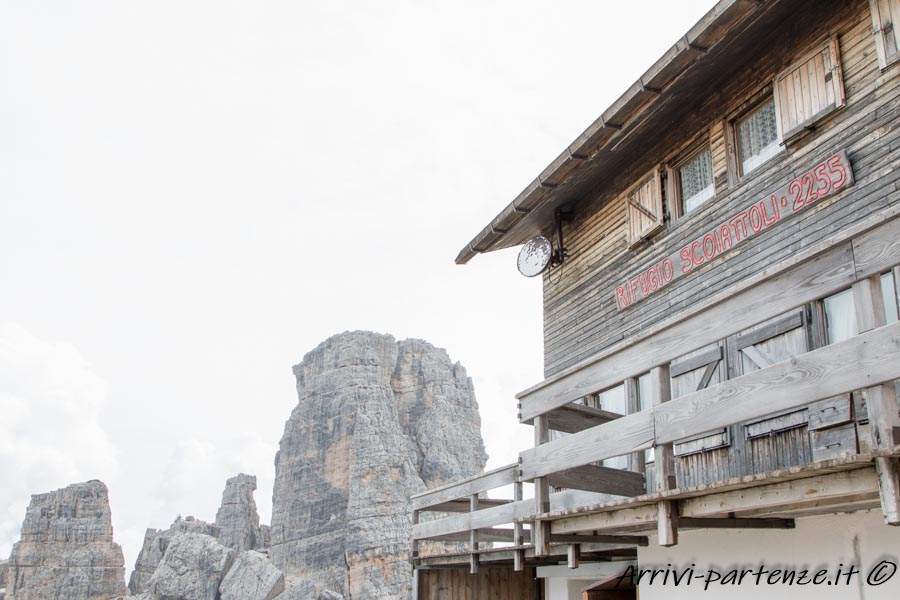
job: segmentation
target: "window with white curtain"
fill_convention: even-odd
[[[648,409],[652,406],[651,401],[650,374],[649,372],[637,377],[637,384],[638,406],[640,411]],[[645,463],[654,462],[655,456],[655,448],[650,448],[644,451]]]
[[[745,175],[758,167],[766,161],[780,152],[779,140],[776,111],[774,99],[772,97],[737,123],[736,127],[742,172]]]
[[[852,291],[848,289],[826,298],[822,301],[825,317],[826,340],[828,344],[839,342],[858,334],[858,329]]]
[[[598,393],[594,397],[594,401],[597,408],[607,411],[623,415],[627,414],[627,408],[624,384],[623,384]],[[628,469],[628,456],[618,456],[603,461],[603,466],[620,469]]]
[[[712,168],[712,163],[710,150],[708,146],[678,169],[680,195],[682,204],[682,214],[688,214],[705,201],[714,196],[715,191]]]

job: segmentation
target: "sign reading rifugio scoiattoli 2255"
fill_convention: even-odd
[[[615,297],[618,309],[622,310],[662,289],[681,276],[686,275],[712,261],[735,246],[771,227],[811,205],[853,184],[853,174],[846,152],[842,150],[817,164],[781,188],[769,194],[697,238],[686,244],[659,262],[643,270],[615,289]]]

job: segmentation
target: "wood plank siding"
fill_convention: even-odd
[[[482,568],[478,573],[470,574],[467,569],[448,568],[444,569],[421,569],[417,571],[418,580],[418,600],[531,600],[540,597],[536,589],[539,584],[533,568],[527,568],[521,571],[516,571],[506,568]]]
[[[556,270],[544,276],[544,329],[545,377],[550,377],[593,357],[599,352],[792,255],[900,200],[900,174],[895,169],[900,143],[900,79],[879,68],[868,1],[839,2],[828,0],[816,2],[797,2],[792,11],[796,18],[783,22],[773,20],[757,54],[746,56],[712,85],[696,91],[696,105],[684,113],[684,118],[641,146],[641,153],[624,153],[618,179],[602,183],[604,191],[576,206],[575,220],[564,225],[568,257],[561,276]],[[719,223],[839,150],[846,150],[857,181],[852,186],[756,236],[649,297],[620,311],[613,291],[620,284],[708,230],[710,223]],[[791,65],[802,64],[810,81],[822,59],[806,65],[802,60],[831,53],[830,39],[838,49],[846,104],[789,140],[781,152],[748,175],[741,177],[728,145],[733,120],[751,108],[753,100],[772,93],[773,81]],[[682,218],[670,219],[663,230],[633,250],[627,215],[629,207],[622,194],[656,169],[665,173],[665,167],[699,144],[709,145],[716,195]],[[796,98],[805,98],[804,110],[794,114],[798,124],[814,111],[812,91],[804,91],[801,76]],[[809,448],[792,447],[785,451],[808,454]],[[750,448],[762,460],[763,448]]]

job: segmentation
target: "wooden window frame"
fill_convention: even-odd
[[[775,78],[772,85],[778,131],[781,144],[786,144],[809,130],[814,129],[816,124],[842,107],[846,105],[846,95],[843,80],[843,74],[838,37],[833,35],[823,42],[817,43],[814,50],[810,51],[781,71]],[[788,111],[787,100],[781,97],[779,84],[800,67],[825,51],[829,53],[832,66],[824,75],[826,84],[833,86],[835,99],[833,104],[828,104],[802,122],[795,125],[792,129],[785,131],[784,125],[786,112]]]
[[[666,210],[670,220],[677,220],[685,216],[679,172],[681,168],[705,150],[710,151],[711,172],[714,191],[712,197],[704,201],[704,203],[714,199],[717,194],[714,169],[712,163],[712,146],[709,131],[705,131],[691,142],[674,157],[667,162],[665,170],[666,174],[666,203]]]
[[[896,48],[893,53],[887,54],[887,46],[884,34],[884,29],[883,24],[885,20],[882,16],[879,4],[879,0],[869,0],[871,18],[872,16],[873,35],[875,39],[876,50],[879,66],[883,71],[900,61],[900,43],[896,44]],[[893,2],[900,5],[900,0],[886,0],[889,2]],[[892,32],[897,25],[892,22],[890,24]]]
[[[779,130],[779,140],[782,150],[764,162],[748,173],[744,172],[740,149],[738,125],[769,100],[774,101],[773,85],[769,84],[753,93],[748,99],[741,104],[726,117],[726,152],[729,188],[742,182],[752,173],[758,171],[771,162],[783,156],[785,148],[781,141]]]
[[[642,176],[633,184],[627,188],[621,197],[626,206],[626,216],[627,238],[629,249],[636,249],[659,232],[665,227],[664,210],[662,179],[659,168],[655,167]],[[656,194],[653,199],[657,212],[656,216],[647,214],[646,210],[631,201],[630,196],[635,190],[646,184],[649,178],[653,178]],[[636,234],[632,232],[631,215],[631,206],[651,218],[656,219],[654,224]]]

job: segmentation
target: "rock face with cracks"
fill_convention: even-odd
[[[285,589],[285,579],[283,573],[273,566],[264,555],[254,551],[248,551],[240,554],[224,579],[220,587],[221,600],[272,600],[280,595]]]
[[[383,600],[409,597],[411,582],[409,558],[411,524],[410,494],[482,472],[486,459],[480,432],[480,419],[471,381],[462,365],[451,362],[446,352],[420,340],[396,341],[392,336],[366,332],[346,332],[326,340],[294,367],[299,402],[286,424],[276,461],[270,556],[276,566],[291,577],[290,597],[315,597],[327,591],[351,599]]]
[[[185,519],[178,518],[167,530],[148,529],[145,534],[143,545],[137,559],[129,581],[128,588],[131,594],[139,594],[147,590],[150,580],[163,558],[171,540],[179,533],[194,533],[217,537],[219,533],[218,527],[190,516]]]
[[[215,523],[219,530],[218,538],[221,543],[239,552],[265,547],[264,541],[264,535],[261,531],[257,509],[253,494],[257,487],[256,477],[240,473],[238,476],[228,479],[223,493],[221,506],[217,513]]]
[[[146,598],[154,600],[219,600],[219,587],[232,565],[235,554],[233,550],[222,545],[212,536],[194,533],[176,533],[169,543],[164,556],[148,583]]]
[[[47,493],[33,495],[23,524],[20,541],[14,545],[7,567],[6,600],[106,600],[125,594],[124,561],[121,547],[114,543],[107,486],[99,481],[89,481]]]

